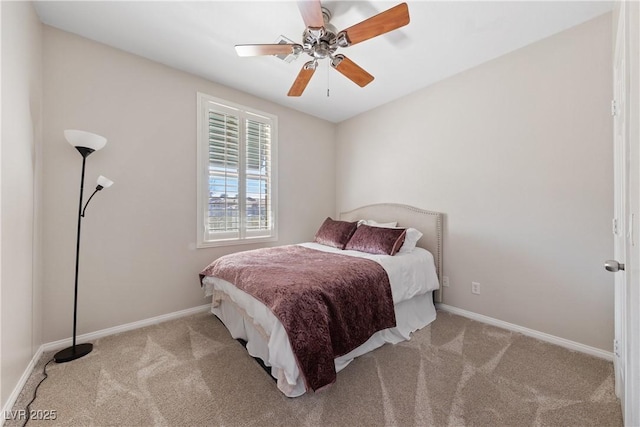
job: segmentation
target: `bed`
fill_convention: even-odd
[[[228,255],[215,261],[201,273],[201,282],[207,296],[212,296],[212,311],[225,325],[233,338],[243,340],[250,355],[260,359],[269,367],[280,391],[288,397],[297,397],[310,390],[316,391],[335,381],[335,374],[346,367],[353,359],[388,343],[393,344],[410,339],[410,334],[435,320],[436,314],[434,302],[441,302],[441,290],[439,282],[442,266],[442,214],[399,204],[375,204],[341,213],[338,218],[340,223],[366,220],[378,226],[397,222],[397,227],[418,229],[422,234],[412,251],[399,251],[394,256],[375,254],[353,250],[354,246],[338,248],[321,244],[317,241]],[[376,325],[371,329],[370,325],[362,326],[358,323],[365,315],[334,307],[330,303],[328,311],[339,312],[356,332],[342,332],[353,341],[341,351],[334,349],[329,361],[331,370],[323,367],[323,352],[314,347],[309,360],[301,353],[300,346],[323,341],[315,336],[298,333],[305,344],[298,345],[299,338],[290,339],[287,330],[291,331],[291,324],[318,324],[321,330],[323,318],[316,307],[298,311],[312,314],[308,319],[293,319],[288,315],[283,315],[261,295],[249,295],[251,285],[242,287],[242,277],[254,278],[257,273],[246,273],[248,262],[259,264],[254,268],[271,284],[282,270],[272,266],[272,261],[262,263],[262,252],[276,252],[285,260],[294,253],[303,257],[300,264],[322,263],[329,257],[330,266],[325,271],[338,271],[340,263],[346,262],[354,272],[354,278],[359,278],[366,273],[375,274],[379,268],[388,279],[388,284],[381,287],[380,294],[372,287],[367,287],[368,303],[350,305],[357,308],[372,303],[374,308],[363,310],[375,318]],[[218,268],[223,259],[238,270],[232,274],[222,274]],[[277,294],[275,306],[282,306],[283,297]],[[334,330],[335,322],[329,321],[327,328]],[[335,289],[341,291],[345,285],[341,282]],[[305,277],[316,277],[307,271]],[[346,273],[342,270],[338,275],[342,278]],[[310,373],[310,365],[318,370]],[[363,289],[362,283],[353,289]]]

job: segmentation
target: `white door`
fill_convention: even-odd
[[[625,308],[622,320],[625,333],[624,348],[624,371],[623,392],[620,396],[624,406],[624,423],[629,426],[640,426],[640,248],[638,228],[640,216],[640,3],[636,1],[621,2],[623,7],[625,42],[625,62],[626,100],[624,117],[628,167],[627,174],[627,216],[631,223],[630,237],[627,241],[626,251],[628,266],[626,270]]]
[[[640,244],[638,220],[640,216],[640,3],[623,1],[615,4],[614,18],[616,23],[616,37],[614,51],[614,186],[614,259],[607,262],[606,267],[615,274],[615,323],[614,360],[616,391],[622,404],[625,426],[640,426]]]
[[[615,309],[614,358],[616,393],[621,399],[624,414],[625,344],[626,295],[627,285],[627,250],[628,222],[627,218],[628,206],[628,165],[627,161],[628,147],[626,133],[626,28],[625,20],[626,8],[625,2],[620,2],[618,11],[613,70],[614,98],[612,102],[612,112],[614,119],[614,215],[613,223],[614,243],[614,260],[607,262],[606,268],[615,273],[615,290],[614,305]]]

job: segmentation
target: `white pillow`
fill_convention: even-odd
[[[363,225],[385,228],[393,228],[397,227],[397,222],[379,223],[373,220],[364,220],[364,219],[358,221],[358,226]]]
[[[398,253],[409,253],[415,248],[418,241],[424,234],[414,228],[407,228],[404,242],[400,249],[399,249]]]
[[[407,228],[404,243],[398,251],[398,253],[407,253],[411,252],[415,248],[418,241],[424,234],[418,230],[414,228]],[[373,220],[363,220],[358,220],[358,226],[363,225],[367,225],[376,227],[391,228],[397,228],[397,222],[379,223]]]

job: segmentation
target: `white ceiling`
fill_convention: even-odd
[[[408,1],[411,23],[400,29],[339,51],[375,76],[375,81],[362,89],[328,66],[328,60],[322,61],[303,95],[298,98],[289,98],[286,94],[308,56],[304,53],[295,61],[287,63],[275,57],[236,57],[234,44],[274,43],[281,34],[299,44],[304,27],[295,1],[256,1],[146,1],[140,2],[118,1],[44,1],[35,3],[37,12],[44,23],[106,44],[321,118],[334,122],[339,122],[484,62],[591,19],[612,9],[612,1],[541,1],[527,2],[510,0],[498,2],[472,1]],[[341,30],[396,5],[400,1],[345,1],[327,0],[322,3],[334,14],[331,23]]]

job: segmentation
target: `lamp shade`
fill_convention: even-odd
[[[114,182],[105,177],[101,175],[100,175],[97,180],[97,185],[98,185],[104,188],[109,188]]]
[[[80,130],[65,130],[64,133],[65,137],[70,144],[75,147],[84,147],[96,151],[102,149],[106,144],[107,140],[106,138],[96,134]]]

